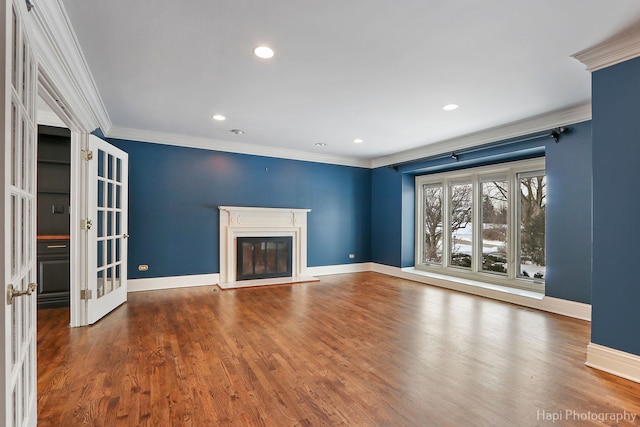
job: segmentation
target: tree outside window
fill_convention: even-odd
[[[546,200],[546,177],[543,175],[529,176],[524,175],[519,178],[520,194],[520,207],[519,211],[520,221],[520,263],[519,276],[524,277],[531,277],[542,280],[545,276],[546,263],[545,238]]]
[[[424,253],[423,262],[428,263],[436,263],[438,264],[442,262],[442,242],[443,196],[443,187],[441,183],[423,185],[424,197]]]

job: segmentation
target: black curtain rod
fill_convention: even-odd
[[[490,148],[513,144],[520,142],[534,140],[545,136],[553,138],[556,143],[558,143],[560,135],[561,134],[570,130],[571,129],[567,126],[560,127],[527,135],[528,136],[519,137],[487,143],[476,146],[453,151],[420,158],[393,164],[388,166],[389,167],[397,171],[402,166],[450,157],[457,161],[460,154],[466,154]]]

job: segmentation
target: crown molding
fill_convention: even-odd
[[[43,2],[38,2],[30,14],[33,18],[31,28],[36,53],[39,65],[39,72],[41,87],[54,92],[55,102],[73,118],[73,125],[79,127],[81,131],[89,132],[98,127],[108,130],[113,126],[109,117],[69,19],[61,0],[54,0]]]
[[[368,160],[338,156],[324,155],[297,150],[269,147],[250,144],[174,134],[125,128],[114,126],[104,135],[108,138],[136,141],[209,150],[287,159],[366,168],[370,168],[372,163]]]
[[[572,57],[583,63],[588,71],[592,72],[635,58],[640,56],[640,31],[634,29],[633,31],[625,31],[594,46],[572,55]]]
[[[437,155],[447,152],[465,149],[488,143],[520,137],[558,127],[590,120],[591,116],[591,102],[586,102],[569,108],[555,111],[473,133],[441,141],[418,148],[401,152],[388,156],[376,158],[371,161],[371,167],[374,168],[401,163]]]
[[[412,150],[405,151],[391,155],[370,160],[337,156],[323,155],[303,151],[262,146],[250,144],[187,136],[182,135],[125,128],[114,126],[104,136],[111,138],[210,150],[314,162],[366,168],[375,168],[414,160],[440,154],[444,152],[464,149],[487,143],[523,136],[547,130],[552,128],[586,121],[591,119],[591,103],[587,102],[569,108],[556,111],[474,133],[438,142]]]

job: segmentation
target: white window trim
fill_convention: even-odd
[[[520,277],[516,265],[518,257],[518,216],[520,205],[518,198],[508,197],[507,246],[508,269],[506,275],[481,271],[482,245],[474,242],[480,242],[482,237],[481,216],[482,196],[480,183],[491,175],[506,175],[509,194],[517,194],[518,189],[516,183],[519,174],[524,175],[533,172],[545,172],[545,159],[541,158],[512,162],[448,172],[416,176],[415,181],[416,212],[415,219],[415,269],[493,284],[544,293],[544,280]],[[473,185],[473,234],[472,265],[470,270],[450,265],[449,237],[450,233],[450,202],[449,198],[450,184],[470,180]],[[424,249],[423,193],[421,188],[424,184],[443,183],[443,215],[442,264],[422,264]]]

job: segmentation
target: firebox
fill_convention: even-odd
[[[244,280],[284,277],[288,277],[292,276],[292,236],[279,236],[277,237],[237,237],[237,270],[236,281]]]

